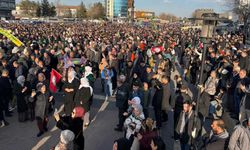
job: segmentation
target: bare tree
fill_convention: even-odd
[[[104,18],[105,16],[105,9],[103,5],[101,4],[103,3],[98,2],[97,3],[93,3],[95,4],[89,9],[87,13],[88,13],[88,16],[92,19],[97,19]]]
[[[170,22],[176,22],[178,19],[179,18],[174,15],[165,13],[161,13],[159,16],[160,19],[169,21]]]
[[[241,21],[244,25],[243,30],[244,28],[244,33],[246,37],[247,40],[247,34],[249,27],[250,11],[250,1],[245,1],[245,2],[241,0],[225,0],[227,3],[228,7],[230,7],[233,11],[233,12],[239,16],[239,21]]]

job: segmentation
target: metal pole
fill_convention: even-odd
[[[203,84],[203,80],[204,68],[206,56],[207,49],[208,39],[206,38],[205,37],[204,44],[202,55],[202,61],[200,73],[199,85],[202,85]],[[197,125],[197,119],[199,119],[198,116],[199,118],[198,114],[199,110],[199,103],[201,95],[202,92],[200,88],[198,88],[198,94],[196,104],[195,110],[195,114],[193,124],[193,132],[195,129],[195,137],[198,131],[197,130],[196,123]],[[196,138],[192,137],[191,138],[191,145],[195,144],[194,143],[194,139]],[[209,36],[210,26],[208,26],[207,37]],[[204,120],[203,118],[202,122]],[[201,127],[202,129],[202,126]],[[193,148],[194,150],[194,147]]]

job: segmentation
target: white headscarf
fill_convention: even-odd
[[[79,89],[83,88],[81,87],[90,88],[90,92],[92,96],[93,92],[93,88],[89,85],[89,82],[87,78],[81,78],[80,83],[81,81],[80,87],[79,85]]]
[[[69,130],[65,130],[61,132],[60,139],[62,143],[67,144],[72,141],[74,140],[75,136],[73,132]]]
[[[68,76],[68,82],[71,83],[72,83],[74,79],[76,76],[76,72],[74,70],[70,70],[72,71],[69,71]],[[70,76],[73,78],[69,79],[69,77]]]
[[[142,102],[141,101],[139,97],[135,97],[131,100],[134,102],[134,105],[138,105]]]
[[[25,77],[21,75],[21,77],[20,75],[17,79],[17,83],[18,83],[22,86],[24,86],[25,81]]]
[[[86,76],[93,74],[92,71],[92,67],[88,66],[85,67],[85,72],[84,77],[88,77]]]

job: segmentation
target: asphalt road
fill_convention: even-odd
[[[115,100],[111,99],[107,101],[103,100],[106,98],[101,94],[100,81],[97,81],[95,85],[95,95],[93,104],[91,108],[91,112],[90,116],[92,121],[89,127],[84,131],[85,141],[85,150],[112,150],[113,141],[118,138],[123,136],[123,133],[114,131],[114,128],[118,122],[118,112],[115,106]],[[55,127],[55,122],[52,116],[51,118],[50,116],[48,125],[49,131],[42,136],[37,139],[36,135],[38,131],[36,124],[36,120],[32,122],[28,121],[24,123],[19,123],[17,117],[17,113],[15,109],[14,116],[10,118],[5,119],[11,124],[0,129],[0,150],[48,150],[57,144],[59,140],[60,130]],[[171,138],[173,135],[173,114],[171,111],[169,114],[169,122],[165,123],[160,131],[160,133],[166,144],[168,150],[179,150],[179,144],[174,142],[175,141]],[[58,109],[62,108],[62,100],[60,94],[55,95],[56,102],[56,106]],[[150,116],[154,116],[152,111],[150,111]]]

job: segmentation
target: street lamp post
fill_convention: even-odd
[[[203,23],[201,34],[201,38],[203,39],[203,45],[204,49],[203,47],[202,58],[202,64],[201,68],[199,84],[202,85],[203,83],[203,75],[205,63],[207,48],[208,44],[209,44],[212,37],[213,37],[214,29],[217,24],[218,18],[218,14],[214,13],[206,13],[202,15]]]
[[[207,52],[207,48],[210,41],[213,36],[214,29],[216,25],[219,20],[219,15],[215,13],[206,13],[202,15],[202,18],[197,18],[194,20],[203,20],[203,24],[201,33],[201,37],[203,40],[203,47],[202,58],[202,62],[200,72],[199,81],[199,85],[203,85],[203,80],[205,63]],[[198,95],[196,103],[195,114],[195,118],[193,124],[193,130],[194,134],[192,138],[192,145],[194,140],[194,139],[196,136],[198,131],[197,130],[197,122],[199,118],[198,119],[199,104],[201,93],[202,92],[201,89],[198,89]]]

